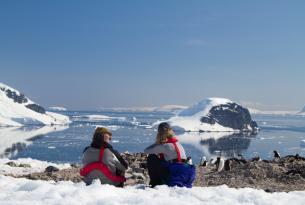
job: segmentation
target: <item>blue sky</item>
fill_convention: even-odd
[[[34,0],[20,1],[1,0],[0,5],[0,59],[1,81],[22,91],[34,100],[45,106],[59,105],[74,109],[92,109],[104,107],[158,106],[165,104],[180,104],[189,105],[207,97],[226,97],[240,102],[245,101],[263,109],[300,109],[305,103],[305,1],[234,1],[166,1],[162,0],[148,1],[101,1],[52,0],[46,1]]]

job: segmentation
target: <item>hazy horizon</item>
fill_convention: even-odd
[[[131,1],[58,1],[46,1],[30,0],[17,2],[7,1],[0,1],[0,60],[1,76],[0,81],[24,93],[34,101],[46,107],[61,106],[76,110],[121,107],[157,107],[170,104],[184,105],[188,106],[208,97],[222,97],[231,99],[252,108],[264,110],[301,110],[305,104],[305,80],[305,38],[305,1],[299,1],[229,1]]]

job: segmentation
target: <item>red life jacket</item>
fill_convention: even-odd
[[[126,181],[126,178],[123,176],[119,176],[111,174],[113,173],[109,170],[108,166],[105,165],[102,160],[103,158],[105,148],[103,146],[100,150],[99,159],[99,161],[87,164],[80,170],[80,175],[84,177],[94,170],[97,170],[103,173],[110,181],[118,183],[121,183]]]
[[[170,138],[168,138],[166,143],[171,143],[173,144],[177,154],[177,159],[180,164],[182,161],[180,151],[177,145],[178,140],[174,137]],[[162,154],[159,154],[160,158],[163,159],[164,159],[164,154],[160,153]]]

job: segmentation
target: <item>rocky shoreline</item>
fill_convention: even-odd
[[[233,158],[225,161],[225,166],[221,171],[217,171],[217,166],[211,162],[206,166],[196,166],[196,179],[193,186],[207,187],[208,186],[216,186],[225,184],[230,187],[235,188],[242,188],[246,187],[265,190],[267,192],[286,192],[300,190],[305,190],[305,158],[296,155],[294,156],[291,155],[273,160],[263,160],[257,159],[245,160],[241,160]],[[6,175],[21,178],[25,178],[33,180],[43,180],[66,181],[78,182],[82,181],[82,177],[79,174],[80,165],[73,164],[70,168],[60,170],[55,167],[47,167],[45,171],[15,176],[11,174],[4,174]],[[128,153],[123,153],[123,157],[128,161],[130,167],[125,174],[127,180],[126,185],[144,184],[148,184],[149,179],[146,167],[146,155],[142,153],[136,153],[132,154]],[[6,164],[13,167],[16,166],[25,166],[30,167],[30,164],[20,164],[18,165],[12,162]]]

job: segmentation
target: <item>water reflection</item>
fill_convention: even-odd
[[[217,132],[195,133],[185,133],[178,136],[179,140],[184,144],[188,144],[191,145],[201,152],[205,156],[208,158],[213,158],[220,155],[226,158],[235,157],[248,149],[250,145],[251,141],[256,135],[253,135],[245,133],[239,133]]]
[[[0,158],[8,157],[12,157],[24,149],[33,141],[38,139],[44,136],[49,133],[58,131],[62,131],[68,128],[67,126],[46,126],[42,127],[23,127],[19,128],[15,127],[0,128],[0,137],[1,141],[0,148]]]

